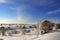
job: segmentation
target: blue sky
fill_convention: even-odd
[[[45,20],[49,20],[56,23],[60,23],[60,0],[0,0],[0,23],[34,23],[38,21],[38,20],[42,21]]]

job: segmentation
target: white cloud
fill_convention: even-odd
[[[0,0],[0,3],[5,3],[7,1],[3,0]]]
[[[48,14],[58,14],[56,13],[60,12],[60,9],[56,9],[58,10],[49,11]]]
[[[0,3],[13,3],[13,1],[11,0],[0,0]]]
[[[6,3],[8,1],[6,0],[0,0],[0,3]]]

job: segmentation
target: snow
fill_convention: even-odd
[[[39,38],[42,40],[60,40],[60,30],[54,30],[49,33],[45,34]]]
[[[22,35],[18,36],[0,36],[0,38],[4,39],[5,40],[32,40],[38,36],[35,35]]]
[[[48,33],[41,35],[25,35],[15,34],[12,36],[1,36],[0,34],[0,38],[1,38],[5,40],[60,40],[60,28],[59,30],[55,30],[51,31]]]

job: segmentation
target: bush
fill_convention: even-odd
[[[60,29],[60,24],[56,24],[56,29]]]

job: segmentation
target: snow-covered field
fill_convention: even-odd
[[[41,38],[41,40],[60,40],[60,28],[59,30],[55,30],[50,32],[50,33],[45,34],[39,38]]]
[[[38,37],[36,36],[38,35],[20,35],[19,37],[17,36],[0,36],[0,38],[2,38],[4,40],[33,40]]]
[[[60,40],[60,30],[54,30],[46,34],[40,35],[21,35],[17,34],[12,36],[0,36],[0,38],[2,38],[4,40]]]

